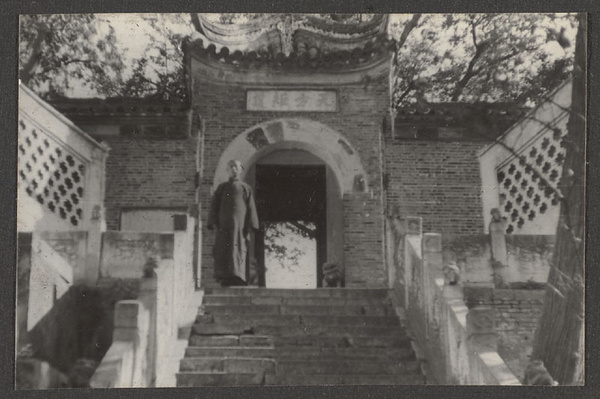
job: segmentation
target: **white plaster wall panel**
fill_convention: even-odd
[[[560,207],[554,194],[554,190],[562,173],[562,162],[564,161],[565,149],[560,145],[560,141],[567,132],[568,112],[571,102],[572,83],[567,82],[553,93],[548,100],[530,112],[519,122],[512,127],[495,143],[481,150],[479,154],[482,183],[482,191],[484,226],[486,233],[491,219],[490,212],[492,208],[500,208],[507,220],[507,232],[517,234],[529,234],[540,235],[555,234],[560,212]],[[530,168],[535,168],[535,172],[531,172]]]
[[[19,231],[31,231],[35,230],[54,231],[85,229],[90,227],[93,207],[102,205],[104,190],[104,164],[108,149],[103,145],[98,143],[49,105],[41,100],[27,88],[19,86],[18,158],[18,205],[17,222]]]

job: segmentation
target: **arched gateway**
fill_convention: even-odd
[[[274,287],[277,279],[289,281],[300,287],[319,287],[322,283],[322,265],[327,262],[344,266],[346,287],[387,287],[387,274],[384,262],[384,207],[382,138],[382,123],[389,111],[389,91],[390,43],[386,37],[387,17],[379,16],[352,24],[324,20],[308,15],[252,21],[245,25],[221,27],[200,15],[197,20],[198,37],[185,47],[191,79],[193,108],[202,122],[201,147],[199,159],[202,176],[198,197],[201,207],[200,219],[205,219],[213,190],[221,182],[227,179],[226,162],[236,158],[246,165],[244,180],[254,186],[259,215],[264,227],[254,238],[249,262],[268,268],[264,278],[252,283]],[[212,253],[213,232],[202,230],[202,285],[212,285]],[[270,273],[279,269],[289,273],[270,280]],[[300,268],[280,266],[291,258]]]

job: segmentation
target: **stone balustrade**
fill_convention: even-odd
[[[120,279],[140,279],[141,283],[139,297],[134,301],[119,301],[115,313],[115,328],[112,345],[92,378],[92,387],[160,387],[175,386],[175,374],[187,344],[187,337],[179,338],[179,330],[192,324],[201,299],[201,293],[196,294],[194,281],[192,251],[194,225],[190,224],[188,231],[165,234],[125,232],[106,232],[101,268],[101,278]],[[125,321],[126,317],[133,321],[138,314],[145,314],[145,319],[138,317],[135,323]]]
[[[423,369],[432,383],[466,385],[520,385],[519,381],[506,365],[497,352],[494,313],[493,309],[484,307],[467,308],[460,280],[455,284],[445,278],[443,266],[442,238],[440,234],[421,234],[421,228],[411,229],[392,229],[391,233],[402,236],[402,240],[397,240],[402,256],[394,256],[394,261],[389,265],[396,270],[390,273],[394,278],[390,285],[396,294],[394,298],[398,309],[405,308],[409,328],[413,335],[417,356],[421,358]],[[406,218],[413,221],[420,218]]]
[[[148,344],[151,327],[150,323],[151,317],[150,312],[140,300],[124,300],[117,303],[115,311],[115,327],[113,335],[113,343],[92,377],[89,385],[93,388],[114,388],[137,387],[148,387],[150,383],[147,363],[152,362],[152,355],[148,353]]]

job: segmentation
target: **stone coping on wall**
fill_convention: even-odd
[[[174,235],[171,233],[148,233],[112,231],[102,233],[102,249],[100,271],[101,278],[141,278],[148,270],[158,267],[160,262],[168,261],[173,262],[174,254]]]
[[[509,127],[499,139],[503,143],[508,146],[515,149],[520,148],[523,143],[531,139],[531,135],[526,137],[520,134],[527,128],[534,127],[535,134],[539,134],[540,128],[548,127],[544,124],[552,123],[545,114],[550,110],[551,119],[555,119],[559,117],[569,109],[571,102],[571,98],[572,78],[567,80],[546,96],[547,101],[530,110],[521,116],[514,124]],[[479,156],[482,157],[496,146],[502,146],[502,144],[497,143],[493,143],[480,150]]]
[[[40,123],[54,135],[57,139],[61,139],[78,150],[79,153],[86,154],[90,152],[89,147],[93,148],[105,153],[110,149],[104,144],[98,142],[77,126],[69,119],[64,116],[62,112],[43,100],[23,84],[19,84],[19,111],[23,116],[28,115],[32,119]]]
[[[543,286],[537,286],[530,289],[522,289],[500,288],[464,285],[463,287],[465,300],[468,304],[471,303],[474,305],[480,303],[488,304],[494,300],[509,301],[543,301],[545,296],[545,290]]]
[[[507,284],[512,288],[525,287],[540,288],[547,280],[555,239],[553,235],[506,235],[507,261]],[[490,245],[490,238],[488,234],[481,234],[477,235],[447,235],[443,237],[443,261],[445,265],[454,261],[460,269],[462,282],[466,285],[494,287],[494,269],[492,265],[492,257]]]

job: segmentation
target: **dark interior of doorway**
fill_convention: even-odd
[[[260,231],[256,235],[256,244],[255,251],[258,274],[258,285],[265,287],[265,227],[275,222],[287,222],[300,228],[307,225],[314,226],[314,230],[310,232],[316,238],[316,286],[321,288],[323,276],[322,266],[326,259],[327,248],[326,237],[326,170],[324,165],[256,165],[255,183],[256,201],[261,227]]]

